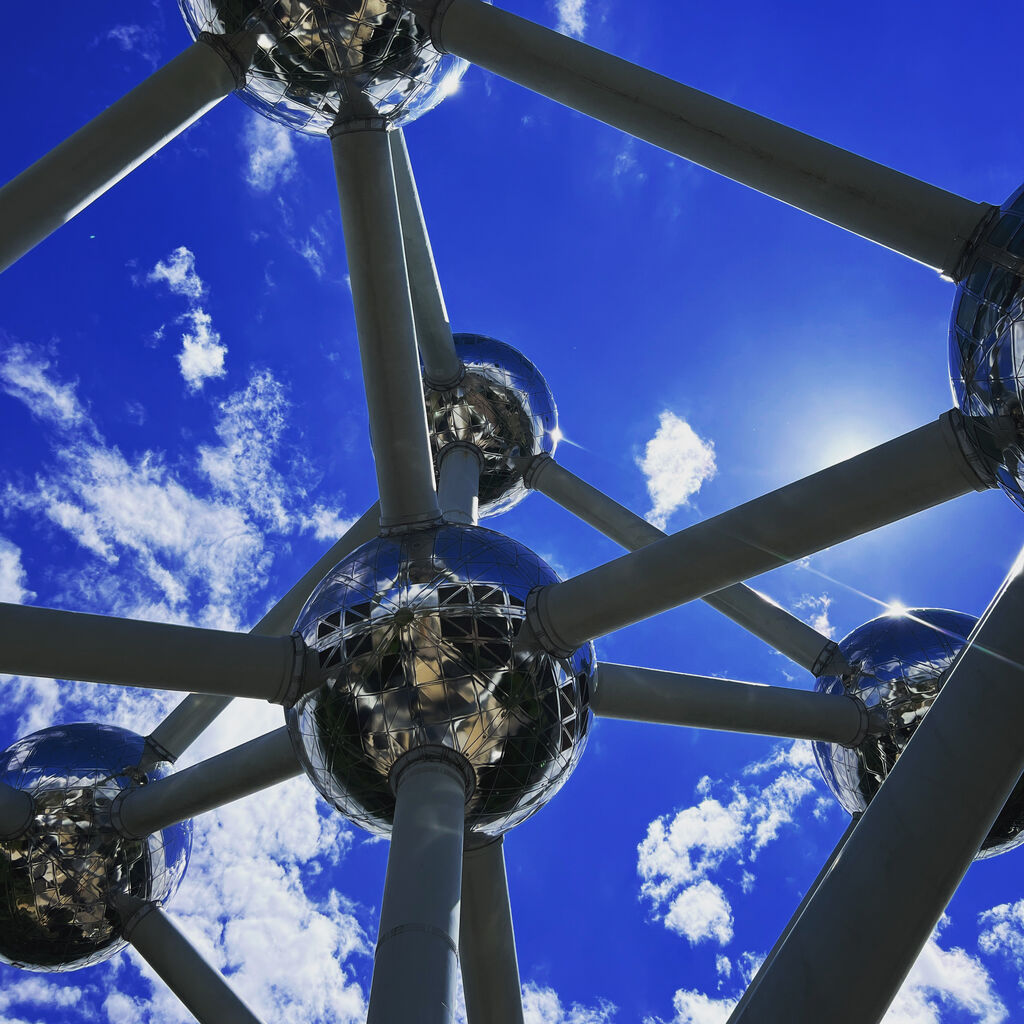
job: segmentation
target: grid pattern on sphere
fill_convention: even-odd
[[[0,781],[33,795],[36,814],[25,834],[0,844],[0,961],[45,973],[69,971],[108,959],[124,947],[117,904],[122,898],[165,900],[176,890],[186,868],[191,842],[191,823],[180,823],[139,841],[121,837],[109,823],[112,800],[124,789],[160,777],[160,771],[140,772],[137,767],[144,752],[145,738],[119,728],[89,724],[78,724],[44,730],[19,740],[0,756]]]
[[[965,425],[973,442],[979,449],[1000,486],[1020,507],[1024,508],[1024,328],[1024,188],[1007,203],[982,240],[959,289],[953,309],[950,330],[950,368],[954,400],[966,417]],[[995,416],[1010,417],[1014,423],[1013,436],[997,438],[983,420]]]
[[[323,685],[302,699],[288,714],[289,727],[306,770],[321,793],[352,820],[373,832],[388,833],[395,804],[387,776],[399,756],[423,744],[443,745],[461,753],[474,769],[477,787],[467,806],[467,828],[487,835],[499,835],[535,812],[560,788],[581,757],[590,723],[589,697],[594,655],[589,643],[568,658],[514,652],[513,643],[525,617],[525,599],[532,588],[558,581],[551,569],[520,543],[483,528],[449,525],[370,541],[343,561],[320,583],[300,617],[296,628],[318,653]]]
[[[439,452],[449,443],[460,441],[476,445],[483,455],[484,464],[479,483],[479,516],[490,516],[509,510],[521,501],[528,492],[519,473],[508,465],[509,456],[527,457],[545,452],[553,454],[557,444],[557,411],[550,389],[533,363],[511,346],[482,335],[456,334],[456,351],[465,368],[465,377],[454,387],[443,391],[425,387],[428,424],[437,472]]]
[[[255,27],[258,31],[258,45],[244,88],[239,94],[254,110],[295,130],[324,136],[337,119],[382,117],[403,125],[431,109],[455,88],[467,65],[459,58],[442,54],[432,45],[427,31],[403,4],[394,0],[234,0],[178,0],[193,37],[204,31],[219,35]]]
[[[913,609],[902,615],[881,616],[855,629],[838,645],[855,672],[846,676],[822,676],[815,686],[821,692],[857,695],[867,707],[885,711],[889,730],[881,736],[868,736],[856,749],[822,741],[812,744],[824,780],[845,809],[852,814],[865,810],[936,698],[946,674],[977,622],[973,616],[942,609]],[[1024,780],[1018,784],[982,846],[981,856],[992,856],[1024,843]]]

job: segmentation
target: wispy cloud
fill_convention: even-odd
[[[1013,903],[1006,903],[995,906],[979,915],[979,923],[982,927],[978,942],[979,949],[989,955],[1001,957],[1014,967],[1020,975],[1024,978],[1024,899]],[[1020,986],[1024,987],[1024,979]]]
[[[6,538],[0,536],[0,601],[8,603],[23,603],[36,595],[26,587],[26,574],[21,559],[21,549]]]
[[[245,180],[257,192],[268,192],[290,180],[296,172],[296,157],[292,134],[288,129],[254,113],[246,121],[242,141],[247,160]]]
[[[556,28],[559,32],[579,38],[583,37],[587,23],[587,0],[555,0],[555,8],[557,16]]]
[[[214,328],[211,316],[200,304],[207,294],[207,288],[196,271],[194,254],[186,246],[180,246],[165,260],[159,261],[146,278],[149,283],[164,283],[172,293],[187,298],[190,308],[179,320],[187,326],[182,336],[182,349],[177,357],[182,375],[190,390],[194,392],[200,390],[207,379],[221,377],[226,374],[225,361],[227,347],[222,344],[220,333]]]
[[[575,1003],[566,1009],[557,994],[553,989],[529,983],[523,987],[523,1008],[525,1024],[613,1024],[617,1008],[604,1000],[594,1007]]]
[[[0,367],[0,383],[6,393],[22,402],[34,416],[45,421],[51,421],[65,428],[80,426],[86,419],[85,412],[78,399],[74,384],[56,382],[48,372],[51,366],[50,359],[38,351],[4,336],[4,357]]]
[[[105,37],[117,44],[122,51],[135,54],[152,68],[156,68],[160,58],[159,36],[155,28],[134,24],[119,24],[110,29]]]
[[[805,594],[794,604],[794,610],[800,613],[805,621],[824,636],[832,638],[836,630],[829,617],[829,611],[833,600],[826,592],[819,595]]]
[[[716,470],[714,444],[699,437],[690,424],[667,409],[660,414],[658,431],[646,444],[643,455],[637,458],[636,462],[646,478],[647,486],[653,505],[646,518],[660,529],[665,529],[670,516],[680,508],[688,504],[691,497],[699,491],[704,482],[714,477]]]

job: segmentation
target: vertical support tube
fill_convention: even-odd
[[[503,837],[467,849],[463,859],[462,903],[459,944],[468,1024],[524,1024],[522,998],[503,847]]]
[[[550,651],[573,651],[583,642],[777,567],[974,490],[984,490],[992,484],[979,478],[962,450],[954,422],[957,414],[946,413],[939,419],[870,450],[568,580],[534,591],[528,610],[527,627],[518,634],[521,645],[531,643],[529,632]]]
[[[238,62],[225,59],[231,54],[221,39],[214,45],[203,37],[0,189],[0,272],[10,265],[78,213],[237,88],[245,71]]]
[[[420,0],[422,5],[438,9],[431,28],[436,41],[444,49],[523,86],[836,225],[952,276],[969,241],[992,208],[953,194],[637,66],[479,0],[452,0],[446,5]]]
[[[348,122],[335,127],[332,144],[364,381],[380,497],[382,527],[426,524],[439,519],[408,279],[389,142],[384,122]]]
[[[703,597],[703,601],[816,676],[828,665],[830,671],[840,672],[849,668],[835,643],[763,595],[740,582]],[[666,537],[665,533],[557,463],[547,453],[533,458],[524,473],[524,484],[542,493],[629,551],[635,551]]]
[[[157,904],[148,903],[128,913],[123,935],[148,963],[201,1024],[260,1024],[259,1020],[232,990],[220,974],[207,963]]]
[[[1019,741],[1024,722],[1024,594],[1024,552],[1003,587],[978,624],[935,701],[776,954],[772,964],[757,974],[751,996],[730,1018],[731,1024],[789,1024],[793,1021],[829,1021],[835,1024],[873,1024],[882,1018],[1024,770],[1024,748]],[[935,827],[941,821],[941,841],[935,840]]]
[[[405,254],[417,339],[426,377],[433,387],[444,389],[454,386],[462,376],[462,363],[456,353],[449,320],[403,132],[399,128],[389,133]]]
[[[448,522],[476,525],[478,521],[478,503],[479,480],[483,465],[483,457],[478,446],[465,442],[453,442],[443,447],[439,457],[439,472],[438,501],[443,516]]]
[[[14,788],[4,783],[0,783],[0,841],[12,839],[22,834],[31,822],[34,816],[34,802],[29,793]]]
[[[453,1024],[457,981],[460,904],[467,777],[461,764],[435,759],[424,751],[414,751],[397,764],[392,774],[396,805],[366,1024]]]

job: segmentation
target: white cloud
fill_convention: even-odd
[[[224,376],[227,347],[222,344],[219,332],[214,328],[211,316],[199,304],[208,291],[195,268],[195,255],[186,247],[182,246],[175,250],[167,260],[158,262],[146,279],[151,283],[165,283],[171,292],[187,299],[190,307],[180,320],[187,327],[182,336],[182,349],[177,357],[182,375],[190,390],[194,392],[201,389],[207,379]]]
[[[1024,899],[1011,904],[1006,902],[981,913],[978,920],[982,928],[978,942],[980,950],[989,955],[1003,957],[1020,973],[1024,973]]]
[[[303,520],[303,528],[312,530],[316,539],[333,542],[339,539],[356,521],[356,517],[345,516],[337,510],[328,508],[322,505],[315,505],[312,510]]]
[[[725,1024],[736,1002],[736,999],[719,999],[704,994],[698,991],[681,989],[676,992],[673,999],[674,1017],[671,1024]],[[655,1024],[652,1020],[646,1024]]]
[[[683,936],[693,945],[711,938],[721,946],[728,944],[733,938],[733,919],[730,905],[721,887],[703,878],[700,882],[682,889],[673,899],[664,918],[665,927]]]
[[[195,268],[195,254],[185,246],[180,246],[165,260],[160,260],[146,278],[150,283],[165,283],[172,293],[182,296],[194,302],[198,302],[206,295],[206,288]]]
[[[691,497],[698,492],[704,482],[714,477],[716,470],[714,447],[712,442],[701,439],[687,422],[666,409],[660,414],[658,431],[646,444],[643,455],[635,460],[646,478],[647,486],[653,505],[647,516],[648,520],[660,529],[666,528],[668,518],[680,508],[688,504]]]
[[[295,172],[295,152],[291,132],[285,127],[254,114],[247,121],[243,135],[243,144],[247,155],[246,181],[254,189],[261,192],[267,192],[291,179]]]
[[[555,0],[555,5],[557,16],[556,30],[560,32],[582,39],[586,26],[586,6],[587,0]]]
[[[0,381],[6,393],[24,403],[34,416],[50,423],[67,428],[81,425],[85,419],[85,414],[78,400],[74,384],[58,384],[47,373],[51,365],[49,360],[32,348],[4,337],[3,342],[4,357],[0,369]]]
[[[159,35],[152,27],[146,27],[136,24],[118,24],[108,31],[106,38],[116,43],[122,51],[136,54],[153,68],[157,67],[159,56]]]
[[[835,633],[835,627],[829,620],[829,610],[833,599],[827,594],[818,595],[805,594],[795,603],[794,610],[803,613],[802,618],[821,634],[832,639]]]
[[[709,938],[724,947],[733,938],[731,905],[722,887],[710,878],[727,863],[740,870],[734,880],[745,893],[751,889],[755,878],[745,866],[767,845],[777,839],[783,828],[792,823],[801,804],[814,793],[815,766],[807,743],[796,743],[780,748],[769,760],[746,767],[745,776],[775,771],[775,778],[748,783],[732,783],[722,799],[712,794],[722,786],[705,777],[697,786],[700,802],[652,821],[638,849],[637,870],[642,880],[641,893],[667,928],[696,943]]]
[[[590,1007],[575,1003],[568,1009],[564,1008],[557,994],[553,989],[529,983],[523,987],[523,1008],[525,1024],[612,1024],[615,1018],[616,1007],[609,1003],[602,1001],[597,1007]]]
[[[21,560],[21,549],[5,538],[0,536],[0,601],[8,603],[22,603],[32,598],[36,595],[25,587],[26,575]]]

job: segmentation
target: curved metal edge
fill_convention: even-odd
[[[5,842],[15,840],[24,834],[32,823],[35,817],[35,804],[31,794],[23,790],[14,790],[22,794],[26,799],[26,812],[24,820],[12,830],[8,832],[0,832],[0,842]]]
[[[403,776],[414,767],[428,765],[454,770],[464,781],[467,802],[476,790],[476,777],[474,769],[468,759],[452,748],[438,744],[431,744],[418,747],[405,753],[395,761],[388,774],[388,782],[393,794],[397,797],[398,789]]]
[[[257,46],[257,34],[253,31],[243,30],[230,35],[220,35],[204,31],[199,34],[197,41],[205,44],[215,51],[222,59],[228,68],[235,82],[236,91],[244,88],[247,83],[248,75]]]
[[[292,643],[292,658],[290,667],[282,675],[282,683],[276,694],[270,699],[269,703],[281,705],[287,710],[292,707],[306,691],[310,669],[315,667],[315,653],[308,648],[301,634],[294,632],[290,636]]]
[[[553,629],[545,610],[544,592],[549,589],[547,585],[533,588],[528,594],[526,601],[526,616],[525,625],[532,634],[532,638],[545,650],[556,657],[565,658],[573,654],[577,647],[568,645]]]
[[[967,432],[963,414],[957,409],[951,409],[938,418],[943,427],[948,444],[962,457],[962,468],[964,476],[972,485],[974,490],[982,491],[997,487],[997,479],[991,470],[985,457],[977,448]]]

